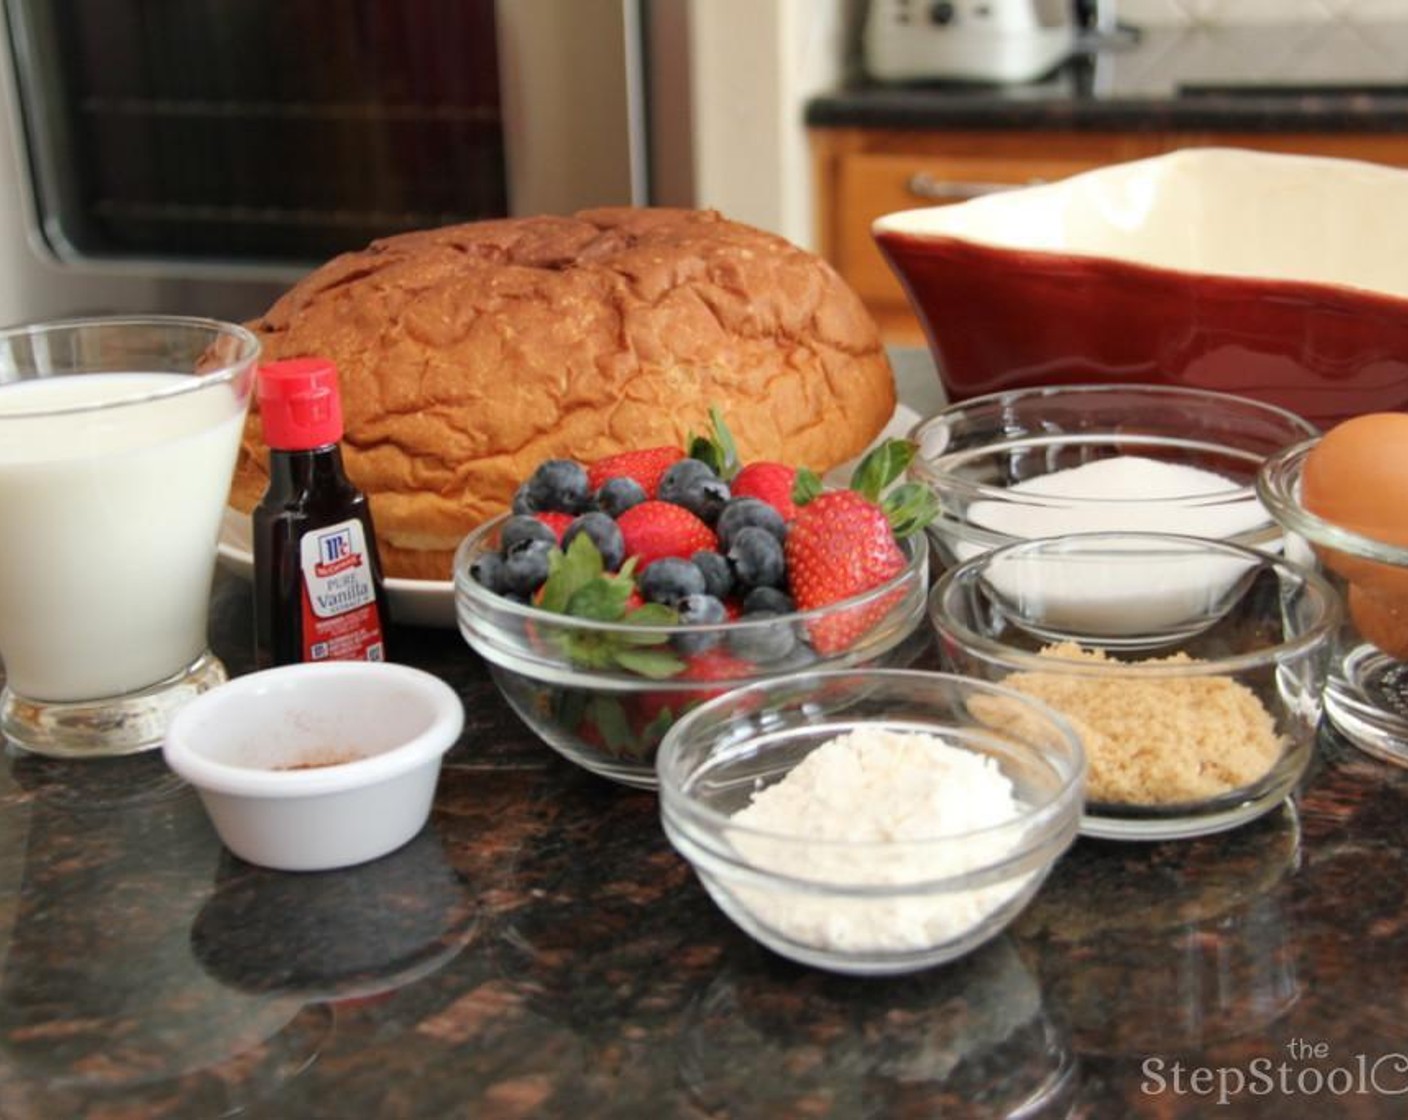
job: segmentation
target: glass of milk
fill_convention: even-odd
[[[0,331],[0,654],[6,686],[0,697],[0,733],[33,753],[74,757],[124,754],[159,746],[169,717],[190,698],[226,679],[225,669],[208,648],[207,617],[218,538],[258,358],[259,341],[242,327],[206,319],[164,316],[75,320]]]

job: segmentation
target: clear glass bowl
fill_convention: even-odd
[[[513,709],[544,742],[568,759],[599,775],[633,786],[655,788],[655,753],[670,724],[687,710],[734,687],[795,672],[862,665],[905,665],[914,659],[930,639],[923,622],[928,583],[928,545],[922,533],[901,542],[910,561],[899,575],[870,591],[824,608],[764,619],[742,619],[717,625],[645,626],[596,622],[519,605],[482,587],[469,573],[476,558],[495,548],[502,517],[475,529],[459,546],[454,561],[456,612],[460,630],[468,644],[486,660],[496,684]],[[712,642],[721,655],[700,676],[691,671],[660,680],[613,665],[587,665],[583,653],[588,647],[628,643],[662,649],[675,648],[681,640]],[[834,653],[818,654],[808,642],[808,633],[819,623],[834,623],[849,616],[865,620],[865,629],[852,643]],[[782,625],[795,628],[797,645],[787,657],[763,663],[735,657],[733,652],[757,644],[756,638]]]
[[[931,672],[885,669],[799,674],[735,690],[694,710],[670,729],[657,756],[662,824],[673,846],[689,861],[713,900],[745,932],[775,952],[802,963],[845,974],[882,975],[914,971],[960,957],[997,934],[1023,909],[1075,835],[1083,798],[1085,763],[1081,743],[1069,724],[1043,705],[992,684]],[[935,736],[946,746],[992,758],[1011,783],[1021,810],[1013,819],[990,827],[945,832],[941,822],[890,841],[818,840],[810,827],[783,834],[734,822],[755,791],[781,781],[814,750],[841,734],[864,728]]]
[[[1334,637],[1326,695],[1326,713],[1334,726],[1367,753],[1401,766],[1408,766],[1408,550],[1339,528],[1305,509],[1300,502],[1300,481],[1304,465],[1317,440],[1308,440],[1283,450],[1265,463],[1257,484],[1263,501],[1285,531],[1285,555],[1318,570],[1336,590],[1348,608]]]
[[[1209,834],[1242,825],[1279,805],[1295,788],[1312,756],[1340,602],[1329,584],[1313,571],[1269,553],[1204,538],[1142,533],[1097,533],[1019,542],[990,551],[943,574],[932,592],[929,611],[946,669],[1037,695],[1073,720],[1082,735],[1091,770],[1082,834],[1109,838],[1162,840]]]
[[[1283,447],[1319,433],[1311,423],[1278,407],[1238,396],[1186,388],[1130,384],[1091,384],[1016,390],[976,398],[945,408],[916,426],[910,437],[919,448],[909,474],[932,488],[942,504],[942,514],[929,526],[938,568],[945,568],[1012,541],[1082,531],[1153,531],[1208,536],[1258,548],[1279,543],[1280,530],[1258,500],[1254,483],[1263,460]],[[1038,480],[1091,462],[1130,455],[1222,475],[1227,485],[1193,495],[1181,488],[1181,479],[1160,496],[1100,497]]]

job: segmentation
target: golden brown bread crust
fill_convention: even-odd
[[[345,419],[344,456],[349,475],[369,496],[388,576],[448,580],[453,550],[469,529],[506,508],[517,485],[546,457],[592,460],[623,449],[683,442],[707,427],[709,406],[719,405],[745,459],[766,457],[824,470],[859,453],[886,425],[895,407],[893,380],[875,323],[853,292],[824,261],[782,239],[707,211],[617,208],[553,216],[471,223],[390,237],[334,259],[301,280],[249,327],[263,340],[263,361],[313,355],[331,358],[340,370]],[[257,410],[251,411],[231,493],[232,505],[249,511],[263,493],[268,472]]]

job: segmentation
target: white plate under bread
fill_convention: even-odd
[[[393,619],[397,624],[452,629],[456,627],[453,581],[433,581],[388,577],[385,584]],[[224,568],[245,579],[252,579],[253,572],[251,527],[249,515],[227,506],[222,524],[218,545],[219,559]],[[906,435],[921,418],[918,411],[900,403],[889,423],[875,441]],[[825,475],[826,483],[844,487],[854,465],[853,461],[834,468]]]

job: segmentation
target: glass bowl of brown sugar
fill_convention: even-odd
[[[1273,810],[1292,793],[1312,760],[1340,600],[1328,582],[1308,567],[1224,541],[1157,533],[1088,533],[1018,542],[979,556],[946,572],[930,594],[929,609],[946,669],[994,682],[1044,702],[1077,727],[1090,764],[1082,834],[1113,839],[1164,840],[1204,835],[1234,828]]]

